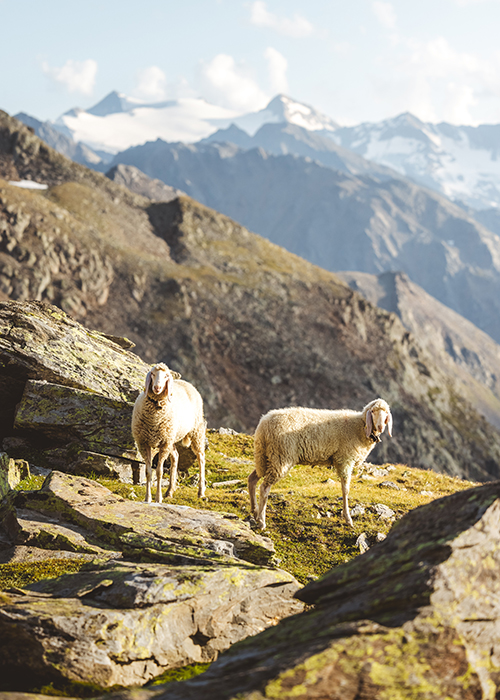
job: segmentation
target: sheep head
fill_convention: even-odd
[[[365,434],[368,439],[373,433],[377,435],[382,434],[387,426],[389,436],[392,436],[392,416],[389,405],[382,399],[377,399],[366,406],[363,412],[365,415]]]
[[[170,402],[173,389],[173,383],[174,375],[164,363],[158,363],[151,368],[146,375],[145,388],[146,395],[150,391],[156,397],[160,398],[165,395]]]

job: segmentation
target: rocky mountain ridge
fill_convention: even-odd
[[[262,146],[271,153],[290,152],[304,156],[304,136],[295,141],[284,134],[297,128],[309,134],[319,161],[325,157],[332,163],[337,148],[352,161],[369,160],[372,169],[391,170],[453,200],[479,210],[497,208],[500,203],[500,172],[496,161],[500,140],[500,125],[491,124],[475,126],[427,123],[408,113],[374,123],[363,123],[348,127],[342,126],[310,106],[279,94],[262,110],[250,114],[225,113],[201,101],[174,101],[146,104],[114,91],[89,110],[72,109],[63,115],[55,122],[42,125],[46,132],[56,129],[79,144],[80,148],[100,149],[100,156],[107,160],[105,153],[112,153],[158,138],[170,141],[195,142],[202,138],[230,141],[246,148],[244,141],[252,141],[254,146]],[[111,134],[123,131],[122,114],[127,114],[128,142],[122,138],[121,147],[109,141]],[[155,114],[155,123],[148,123],[147,112]],[[179,119],[184,122],[184,132],[179,131]],[[130,126],[135,123],[135,137]],[[15,115],[22,119],[27,115]],[[114,119],[114,128],[109,128]],[[55,141],[49,145],[57,147]]]
[[[162,181],[231,216],[253,230],[309,260],[333,270],[355,270],[376,274],[386,270],[401,270],[433,296],[471,321],[498,341],[500,337],[500,314],[496,306],[500,231],[496,209],[477,211],[470,207],[454,206],[446,199],[410,183],[393,169],[366,159],[353,150],[332,140],[331,135],[345,133],[337,125],[321,128],[318,120],[301,122],[295,118],[302,110],[282,97],[273,101],[255,128],[246,127],[250,133],[233,124],[212,134],[198,144],[166,144],[160,140],[118,154],[113,163],[134,165],[151,177]],[[408,133],[420,143],[434,143],[423,124],[407,115],[391,122],[379,135],[382,140]],[[97,112],[130,113],[135,103],[123,105],[123,97],[117,96]],[[96,162],[97,153],[89,166],[106,171],[108,161]],[[484,147],[485,138],[475,135],[474,148]],[[425,259],[432,259],[432,267],[425,264]],[[369,129],[363,138],[371,138]],[[59,148],[57,138],[51,142]]]
[[[461,208],[439,195],[403,179],[375,179],[367,175],[354,175],[327,167],[307,158],[291,155],[271,155],[262,149],[243,150],[232,144],[170,144],[159,140],[121,152],[112,162],[135,166],[148,175],[185,191],[197,200],[222,212],[288,250],[331,271],[353,270],[375,274],[385,271],[401,270],[430,294],[471,321],[498,342],[500,334],[500,237],[477,222]]]
[[[354,272],[339,272],[338,276],[372,303],[398,315],[407,329],[411,332],[435,359],[447,357],[454,365],[457,376],[475,396],[474,403],[498,427],[497,409],[492,406],[491,395],[487,398],[483,391],[486,385],[499,400],[498,370],[500,355],[500,346],[496,343],[490,337],[464,318],[429,295],[403,273],[387,272],[377,275]]]

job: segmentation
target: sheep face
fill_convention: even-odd
[[[169,400],[172,390],[172,385],[173,379],[169,369],[162,363],[151,368],[146,377],[145,388],[146,394],[149,390],[155,395],[159,396],[166,392]]]
[[[370,437],[372,433],[378,435],[382,434],[387,426],[389,436],[392,436],[392,415],[389,406],[385,401],[379,400],[367,408],[366,415],[366,425],[365,427],[366,437]]]

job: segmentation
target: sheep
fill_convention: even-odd
[[[293,407],[271,410],[262,417],[255,431],[254,442],[255,470],[247,477],[251,511],[260,528],[264,530],[267,500],[271,487],[289,472],[295,464],[325,465],[334,466],[341,481],[343,498],[343,516],[349,526],[354,527],[348,505],[349,488],[353,469],[363,463],[377,442],[381,442],[380,436],[387,425],[389,435],[392,436],[392,417],[389,405],[380,397],[366,405],[362,411],[315,409],[300,407]],[[257,482],[262,478],[258,508],[256,500]]]
[[[190,446],[197,457],[199,465],[199,477],[198,498],[205,498],[205,444],[206,424],[203,413],[203,402],[199,393],[193,385],[180,379],[180,375],[172,372],[164,363],[158,363],[149,370],[146,377],[144,390],[137,398],[134,405],[132,417],[132,433],[138,449],[146,464],[146,502],[151,503],[152,457],[158,452],[156,503],[162,503],[162,478],[164,461],[170,456],[170,479],[166,497],[172,497],[176,488],[177,469],[179,454],[175,444],[179,442],[186,447]]]

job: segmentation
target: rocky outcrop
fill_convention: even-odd
[[[159,201],[168,202],[186,193],[178,189],[171,187],[160,180],[150,178],[134,166],[119,164],[109,170],[106,175],[109,179],[126,187],[137,194],[147,197],[154,201]]]
[[[412,511],[393,528],[386,540],[350,562],[335,569],[299,591],[297,597],[314,607],[300,615],[283,621],[276,627],[234,646],[204,674],[195,679],[153,690],[143,699],[190,700],[201,697],[210,700],[281,698],[345,700],[385,698],[415,698],[467,700],[496,698],[500,682],[500,592],[497,572],[500,561],[498,530],[500,519],[500,481],[458,493]]]
[[[116,478],[127,483],[139,483],[141,479],[142,458],[137,451],[131,432],[133,402],[142,389],[148,366],[128,349],[133,344],[127,339],[86,329],[57,308],[41,303],[0,302],[0,383],[3,399],[0,432],[4,448],[11,458],[27,460],[38,467],[59,469],[74,474],[95,474]],[[180,446],[180,469],[185,471],[193,464],[195,457],[191,449]]]
[[[259,632],[285,616],[302,610],[302,603],[292,598],[299,586],[290,574],[269,567],[274,551],[271,541],[257,534],[235,516],[171,505],[152,506],[119,498],[94,481],[52,471],[39,492],[11,492],[0,505],[0,560],[29,560],[39,559],[41,550],[49,557],[66,555],[90,561],[83,571],[31,585],[25,590],[9,590],[0,600],[0,688],[17,690],[52,682],[60,685],[70,681],[92,683],[103,688],[115,685],[141,685],[164,670],[191,663],[211,661],[236,641]]]

